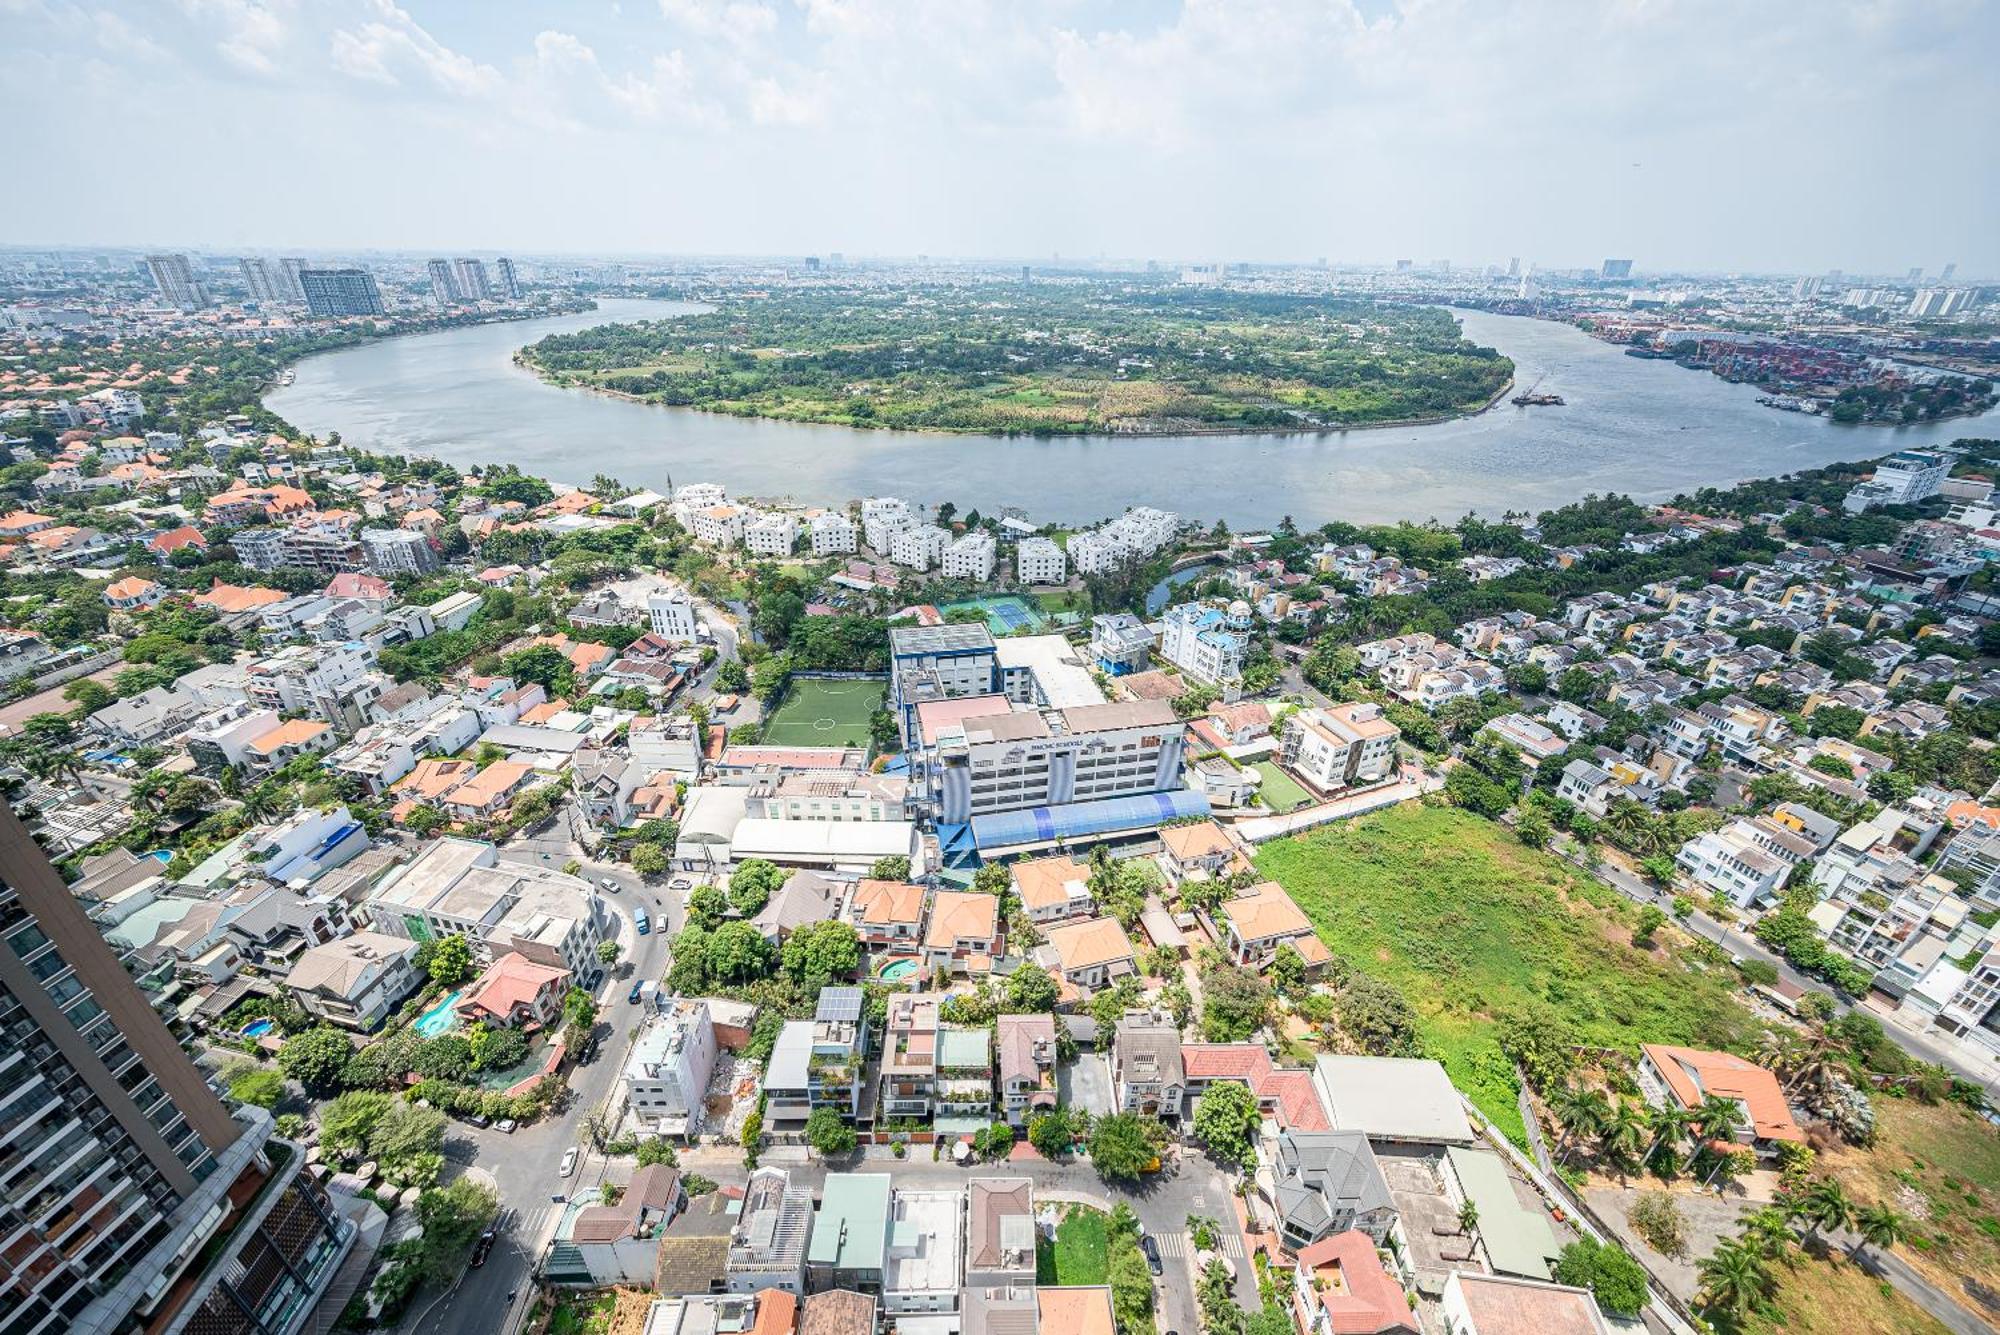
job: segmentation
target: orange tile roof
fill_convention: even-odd
[[[159,585],[152,581],[136,576],[132,576],[117,581],[107,586],[104,592],[106,598],[120,601],[141,598],[159,589]]]
[[[1204,857],[1233,853],[1236,846],[1220,825],[1211,820],[1190,824],[1167,826],[1160,830],[1159,837],[1170,854],[1178,861],[1183,862]]]
[[[1272,938],[1312,934],[1311,925],[1303,913],[1276,882],[1265,882],[1251,888],[1244,896],[1224,903],[1222,911],[1246,943]]]
[[[453,804],[463,804],[483,807],[494,799],[510,792],[527,778],[533,771],[530,765],[499,759],[451,791],[446,800]]]
[[[1060,907],[1070,902],[1069,884],[1073,882],[1088,884],[1089,867],[1065,855],[1016,862],[1012,868],[1014,883],[1024,907],[1031,911]]]
[[[999,900],[996,896],[977,893],[939,891],[935,897],[924,942],[927,947],[949,950],[959,940],[990,941],[997,933]]]
[[[0,518],[0,534],[11,535],[19,533],[30,527],[51,525],[55,522],[52,517],[28,511],[17,511]]]
[[[874,926],[921,922],[925,891],[923,886],[904,882],[864,878],[856,886],[852,902],[864,924]]]
[[[287,595],[276,590],[254,586],[234,586],[217,579],[209,592],[195,596],[192,602],[210,607],[225,614],[233,614],[252,610],[285,600]]]
[[[568,978],[570,970],[536,963],[510,950],[494,961],[472,986],[458,1004],[462,1007],[482,1011],[503,1018],[511,1015],[516,1007],[531,1008],[537,996],[545,986]]]
[[[1083,970],[1134,958],[1134,952],[1128,934],[1114,918],[1096,918],[1047,929],[1044,934],[1046,941],[1055,950],[1063,972]]]
[[[783,1289],[767,1288],[758,1292],[755,1318],[748,1335],[790,1335],[794,1327],[798,1309],[798,1298]]]
[[[1748,1109],[1755,1136],[1764,1139],[1804,1142],[1805,1136],[1793,1117],[1776,1076],[1767,1069],[1729,1053],[1646,1043],[1641,1050],[1660,1072],[1677,1100],[1686,1108],[1697,1108],[1709,1094],[1741,1101]]]
[[[1418,1329],[1403,1287],[1385,1270],[1372,1237],[1351,1229],[1325,1238],[1297,1253],[1297,1263],[1313,1276],[1313,1298],[1323,1306],[1331,1335],[1383,1335],[1396,1331],[1414,1331]]]
[[[207,541],[198,529],[185,525],[157,535],[150,539],[147,545],[157,552],[170,553],[186,547],[207,548]]]
[[[393,791],[421,798],[439,798],[478,772],[477,764],[469,760],[427,758],[419,761],[411,772],[391,786]]]

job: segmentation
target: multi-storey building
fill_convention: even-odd
[[[807,527],[812,552],[816,557],[852,553],[857,549],[856,529],[852,520],[845,514],[838,511],[826,510],[812,513],[808,518]]]
[[[701,999],[674,999],[665,1012],[652,1017],[633,1044],[624,1069],[627,1104],[638,1126],[654,1134],[683,1135],[700,1132],[699,1119],[718,1050],[707,1004]]]
[[[1790,846],[1793,841],[1806,842],[1780,827],[1760,828],[1758,822],[1739,819],[1719,830],[1703,832],[1686,841],[1676,853],[1675,863],[1685,874],[1712,891],[1726,896],[1737,905],[1745,908],[1777,897],[1799,859],[1788,857],[1772,845]]]
[[[1023,584],[1063,584],[1068,574],[1068,560],[1062,548],[1051,539],[1039,536],[1024,537],[1015,547],[1015,566],[1017,579]]]
[[[210,297],[204,285],[194,272],[188,256],[176,253],[147,255],[144,264],[161,298],[181,311],[192,312],[210,305]]]
[[[916,709],[920,703],[993,693],[996,680],[995,640],[983,625],[949,624],[931,627],[894,626],[890,631],[891,701],[906,749],[916,738]]]
[[[1154,643],[1152,633],[1138,617],[1129,613],[1094,614],[1091,621],[1090,656],[1104,672],[1112,676],[1119,676],[1144,670],[1149,663]]]
[[[6,1220],[7,1262],[0,1279],[0,1309],[9,1335],[110,1335],[131,1330],[218,1332],[227,1335],[293,1335],[305,1325],[353,1242],[354,1228],[336,1215],[297,1149],[271,1140],[271,1120],[259,1109],[231,1116],[9,807],[0,802],[0,1058],[0,1160],[0,1219]]]
[[[304,300],[310,315],[320,318],[336,318],[362,316],[380,316],[385,313],[382,297],[373,274],[362,268],[306,269],[299,270],[298,278]]]
[[[476,258],[462,257],[453,260],[453,270],[459,290],[465,301],[472,302],[489,300],[493,294],[484,263]]]
[[[761,1166],[752,1174],[744,1190],[743,1203],[731,1235],[725,1273],[727,1290],[732,1293],[754,1293],[773,1288],[801,1297],[805,1294],[807,1249],[815,1218],[811,1189],[793,1185],[784,1169]]]
[[[1179,515],[1141,506],[1098,528],[1074,534],[1068,542],[1068,559],[1078,572],[1084,574],[1101,573],[1131,561],[1142,560],[1170,544],[1180,528]]]
[[[500,257],[495,262],[495,272],[497,293],[503,300],[516,301],[522,297],[522,287],[519,281],[515,265],[510,258]]]
[[[647,600],[647,611],[652,633],[666,640],[691,643],[699,638],[699,624],[693,599],[686,591],[677,589],[650,595]]]
[[[422,942],[455,934],[465,936],[482,966],[510,950],[535,963],[569,970],[579,979],[595,978],[603,972],[595,947],[611,933],[612,923],[604,904],[586,881],[554,870],[500,862],[494,845],[450,836],[428,844],[414,861],[396,870],[373,890],[365,912],[376,930]]]
[[[896,536],[905,530],[916,526],[917,520],[906,501],[896,497],[866,498],[862,504],[862,528],[866,543],[876,553],[883,556],[891,556]]]
[[[1287,766],[1323,793],[1351,786],[1379,781],[1396,773],[1400,730],[1384,717],[1380,706],[1372,703],[1350,703],[1322,709],[1308,708],[1295,711],[1285,722],[1280,749]]]
[[[992,535],[982,530],[974,529],[950,544],[942,553],[941,572],[946,578],[957,578],[985,582],[991,579],[996,562],[997,544]]]
[[[1169,608],[1162,619],[1160,656],[1197,681],[1220,686],[1240,682],[1247,645],[1250,616],[1249,604],[1238,601],[1227,611],[1199,603],[1182,604]]]
[[[360,540],[365,562],[370,570],[386,577],[406,574],[419,575],[438,569],[440,562],[439,555],[424,532],[406,529],[370,529],[361,531]]]
[[[1850,490],[1843,502],[1845,510],[1857,513],[1879,506],[1914,504],[1938,494],[1951,469],[1953,457],[1935,451],[1898,451],[1878,462],[1871,478]]]
[[[927,571],[939,562],[950,540],[945,530],[935,525],[922,525],[904,529],[895,534],[890,552],[892,563],[920,571]]]
[[[1054,1108],[1059,1100],[1056,1079],[1056,1037],[1053,1017],[1045,1015],[1002,1015],[996,1018],[997,1082],[1004,1117],[1014,1127],[1023,1128],[1031,1117]]]
[[[835,987],[820,991],[814,1020],[788,1021],[781,1030],[767,1065],[765,1080],[767,1124],[774,1130],[800,1130],[815,1107],[830,1106],[850,1121],[860,1120],[864,1109],[862,1076],[869,1050],[869,1027],[861,988]]]
[[[270,261],[254,257],[246,257],[239,260],[239,268],[249,301],[261,305],[279,305],[289,300],[285,276],[273,267]]]
[[[458,286],[456,276],[449,261],[442,258],[435,258],[427,261],[427,273],[433,300],[440,306],[456,305],[463,300],[463,295]]]
[[[690,510],[685,523],[697,540],[719,547],[733,546],[742,539],[745,517],[744,509],[732,504],[720,503],[711,506]]]
[[[374,671],[375,656],[365,643],[354,641],[340,644],[289,645],[250,664],[245,673],[245,691],[252,706],[284,713],[310,715],[349,734],[366,724],[368,706],[386,690],[385,679]]]
[[[797,539],[798,526],[795,517],[788,513],[773,511],[760,514],[745,525],[742,532],[744,545],[751,554],[771,558],[785,558],[791,555]]]
[[[937,1080],[940,999],[934,995],[901,993],[891,998],[884,1027],[881,1058],[882,1089],[878,1107],[881,1116],[892,1121],[930,1119]]]
[[[1170,792],[1181,789],[1185,726],[1166,701],[1097,704],[1060,709],[1022,707],[996,696],[919,707],[921,759],[915,776],[941,824],[961,824],[992,813]]]

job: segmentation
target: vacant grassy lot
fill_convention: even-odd
[[[869,719],[882,705],[886,689],[884,682],[869,680],[829,680],[794,677],[776,711],[766,720],[762,735],[765,743],[782,746],[867,746],[870,741]]]
[[[1550,1007],[1576,1025],[1584,1042],[1634,1052],[1642,1040],[1730,1048],[1749,1041],[1755,1022],[1736,997],[1733,971],[1629,946],[1631,907],[1614,892],[1544,853],[1521,846],[1503,827],[1458,810],[1412,803],[1266,845],[1256,854],[1258,868],[1290,892],[1332,951],[1358,969],[1400,986],[1417,1012],[1424,1041],[1462,1090],[1513,1137],[1525,1134],[1516,1106],[1516,1077],[1496,1038],[1504,1017]]]
[[[1760,1314],[1744,1324],[1744,1335],[1852,1335],[1856,1332],[1870,1332],[1876,1335],[1944,1335],[1947,1328],[1917,1306],[1837,1253],[1826,1260],[1796,1254],[1776,1267],[1778,1286],[1769,1314]]]
[[[1108,1274],[1109,1217],[1096,1209],[1072,1205],[1058,1225],[1053,1243],[1037,1234],[1037,1284],[1047,1286],[1099,1285],[1106,1283]]]
[[[2000,1275],[2000,1132],[1956,1105],[1927,1106],[1911,1101],[1877,1096],[1878,1140],[1872,1149],[1845,1147],[1826,1156],[1824,1162],[1860,1202],[1889,1204],[1910,1220],[1910,1237],[1899,1251],[1938,1285],[1975,1310],[1980,1302],[1961,1288],[1964,1278],[1979,1277],[1992,1289],[2000,1286],[1992,1277]]]

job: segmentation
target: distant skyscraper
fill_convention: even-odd
[[[1394,266],[1396,272],[1401,273],[1409,272],[1413,266],[1413,262],[1408,259],[1397,259]]]
[[[513,263],[510,258],[502,257],[495,261],[495,267],[499,295],[510,302],[521,299],[522,292]]]
[[[152,280],[164,301],[183,311],[196,311],[209,305],[208,293],[193,271],[188,257],[183,254],[156,254],[145,257],[145,263]]]
[[[247,256],[238,261],[249,300],[260,305],[278,305],[288,299],[287,283],[282,272],[265,259]]]
[[[1507,270],[1507,276],[1510,278],[1517,278],[1520,274],[1520,258],[1517,256],[1510,258]]]
[[[1793,294],[1796,299],[1805,300],[1819,295],[1823,286],[1823,279],[1816,277],[1801,277],[1794,285]]]
[[[273,1145],[269,1115],[250,1108],[232,1117],[10,807],[0,802],[0,1092],[0,1224],[8,1241],[0,1278],[0,1309],[9,1335],[105,1335],[132,1330],[220,1332],[227,1335],[294,1335],[306,1324],[353,1242],[354,1226],[339,1219],[295,1147]]]
[[[441,306],[457,304],[464,300],[450,261],[440,258],[428,261],[427,270],[433,299]]]
[[[1954,278],[1956,270],[1956,261],[1946,263],[1939,275],[1941,282],[1949,283]]]
[[[301,257],[285,257],[279,261],[290,301],[304,303],[304,290],[299,276],[302,271],[309,267],[309,262]]]
[[[1629,259],[1607,259],[1603,262],[1601,273],[1602,279],[1627,279],[1631,276],[1633,261]]]
[[[1919,281],[1922,277],[1923,271],[1922,266],[1911,266],[1906,273],[1906,281],[1914,282]]]
[[[805,258],[805,267],[808,272],[816,272],[820,270],[821,266],[821,262],[818,256],[814,255],[810,255]]]
[[[476,258],[459,258],[454,261],[454,271],[458,287],[465,301],[482,301],[492,299],[492,290],[483,261]]]
[[[332,269],[304,269],[299,274],[309,313],[318,318],[335,318],[349,316],[378,316],[384,313],[380,291],[371,272],[359,268],[336,268]]]

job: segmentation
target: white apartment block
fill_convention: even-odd
[[[942,554],[942,574],[948,578],[961,578],[984,582],[991,579],[996,561],[996,542],[992,535],[982,530],[974,530],[951,543]]]
[[[1035,536],[1022,539],[1017,546],[1015,560],[1017,580],[1024,584],[1061,584],[1066,581],[1068,572],[1067,558],[1062,548],[1046,537]]]
[[[1926,451],[1901,451],[1880,461],[1871,479],[1854,487],[1842,503],[1849,512],[1860,512],[1878,506],[1912,504],[1939,494],[1953,462],[1950,456]]]
[[[651,594],[646,601],[652,634],[677,642],[693,642],[698,638],[699,624],[692,598],[687,592],[680,590]]]
[[[866,498],[862,504],[862,526],[867,545],[878,554],[891,555],[897,534],[915,526],[917,521],[906,501],[895,497]]]
[[[857,550],[856,526],[847,515],[836,511],[820,511],[809,517],[808,528],[812,551],[815,556],[823,556],[852,553]]]
[[[699,511],[727,504],[726,490],[721,484],[707,483],[693,483],[681,486],[674,491],[672,505],[673,514],[683,527],[692,530],[692,515]]]
[[[665,1013],[652,1018],[633,1044],[623,1072],[628,1105],[633,1118],[642,1129],[653,1134],[678,1135],[700,1131],[700,1117],[717,1052],[712,1020],[705,1000],[674,999]]]
[[[1400,730],[1383,716],[1380,706],[1372,703],[1349,703],[1325,709],[1298,709],[1285,722],[1281,753],[1288,766],[1322,792],[1378,781],[1395,773]]]
[[[1101,527],[1072,536],[1069,545],[1069,559],[1080,573],[1100,573],[1127,561],[1147,557],[1171,544],[1182,523],[1177,514],[1140,505]]]
[[[370,570],[385,577],[403,574],[422,574],[438,568],[441,560],[426,535],[415,530],[397,529],[367,529],[360,534],[364,558]]]
[[[690,511],[687,525],[696,540],[720,547],[732,546],[742,540],[746,513],[735,505],[723,504]]]
[[[374,654],[358,641],[343,644],[289,645],[248,665],[244,689],[255,707],[317,718],[349,734],[364,724],[366,707],[386,690],[386,678],[374,672]]]
[[[588,881],[550,869],[501,862],[493,844],[447,836],[428,844],[415,860],[394,872],[373,891],[365,910],[376,931],[419,941],[464,934],[482,966],[510,950],[537,964],[570,970],[579,980],[594,977],[603,969],[595,948],[613,929],[609,912]]]
[[[1169,608],[1163,619],[1159,656],[1199,681],[1219,685],[1241,680],[1250,611],[1245,603],[1234,604],[1229,613],[1201,603],[1188,603]]]
[[[893,1194],[882,1286],[883,1312],[896,1315],[955,1313],[958,1309],[965,1250],[967,1194],[963,1189],[926,1191],[898,1189]]]
[[[900,531],[894,536],[891,557],[893,563],[920,571],[928,571],[942,558],[949,541],[946,531],[933,524]]]
[[[781,512],[766,512],[760,514],[743,528],[743,542],[748,551],[755,555],[773,558],[790,557],[796,544],[798,525],[794,516]]]
[[[1042,710],[1015,705],[996,695],[991,714],[970,716],[964,711],[943,711],[934,730],[927,726],[922,770],[929,798],[940,822],[958,824],[996,812],[1180,791],[1186,727],[1164,700],[1092,705]]]
[[[1744,908],[1775,897],[1787,880],[1793,865],[1760,844],[1746,820],[1738,820],[1720,830],[1705,832],[1687,841],[1675,856],[1676,865],[1693,880]]]

